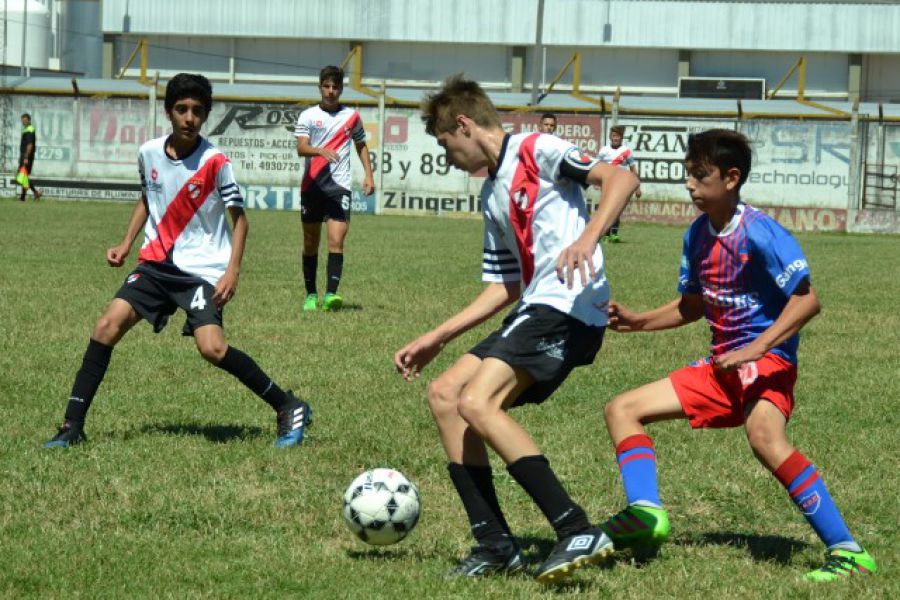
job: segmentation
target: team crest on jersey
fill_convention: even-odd
[[[319,128],[321,128],[323,125],[323,121],[319,120],[318,119],[315,123],[315,126]]]
[[[153,168],[151,171],[151,177],[152,181],[156,182],[158,178],[158,173],[157,169]]]
[[[343,131],[345,135],[349,137],[351,133],[349,128],[347,127],[343,127]]]
[[[189,197],[193,200],[195,200],[200,196],[201,190],[203,186],[203,180],[198,178],[193,178],[188,181],[187,189]]]
[[[522,210],[526,210],[528,206],[529,202],[529,197],[526,190],[522,189],[517,191],[514,198],[516,204],[518,208]]]
[[[126,282],[127,284],[131,284],[138,280],[140,278],[140,274],[138,273],[131,273],[127,278]]]
[[[804,515],[812,515],[816,513],[821,503],[821,498],[818,492],[815,491],[810,494],[800,499],[798,505]]]

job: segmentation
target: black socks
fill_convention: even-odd
[[[553,527],[560,540],[590,527],[590,523],[583,509],[571,499],[558,480],[550,467],[548,460],[542,455],[524,457],[508,465],[507,469],[510,474],[523,488],[535,502]]]
[[[290,402],[290,397],[262,371],[252,358],[236,348],[229,346],[223,358],[217,366],[236,377],[247,387],[266,402],[276,411],[282,411]]]
[[[327,262],[327,284],[326,293],[335,294],[337,291],[342,276],[343,262],[344,257],[343,253],[333,253],[329,252]]]
[[[98,388],[104,377],[109,364],[113,348],[91,338],[83,358],[82,366],[77,373],[69,399],[65,415],[65,420],[75,422],[83,425],[89,408]]]

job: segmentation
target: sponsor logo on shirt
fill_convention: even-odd
[[[798,259],[787,265],[784,271],[775,278],[776,284],[782,289],[791,279],[794,273],[801,271],[808,268],[808,262],[804,259]]]
[[[736,308],[744,308],[759,306],[759,293],[755,292],[743,293],[737,293],[733,290],[727,289],[719,289],[705,286],[701,289],[704,302],[717,306]]]

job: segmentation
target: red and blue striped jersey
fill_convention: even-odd
[[[717,356],[744,346],[756,338],[778,318],[799,283],[810,276],[807,260],[795,238],[782,226],[764,212],[740,202],[735,215],[726,227],[717,233],[713,228],[706,213],[697,218],[685,234],[678,291],[683,294],[698,294],[702,296],[705,316],[712,333],[712,355]],[[771,351],[796,364],[799,335],[795,334]]]

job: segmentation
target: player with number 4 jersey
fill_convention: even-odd
[[[199,352],[206,360],[233,375],[277,411],[278,436],[274,445],[281,448],[299,445],[311,420],[310,405],[276,385],[248,355],[225,343],[222,310],[236,290],[248,227],[241,194],[227,157],[199,134],[212,106],[212,87],[203,75],[178,74],[167,84],[165,110],[174,130],[171,135],[147,142],[140,148],[138,164],[143,193],[134,208],[122,243],[107,250],[107,262],[114,267],[122,266],[140,230],[144,228],[145,239],[138,257],[138,266],[126,278],[111,304],[96,324],[69,397],[63,425],[45,448],[66,447],[85,442],[84,423],[90,406],[109,365],[113,347],[139,320],[147,320],[158,333],[178,307],[188,315],[182,333],[193,337]],[[234,226],[233,237],[225,213],[231,216]]]

